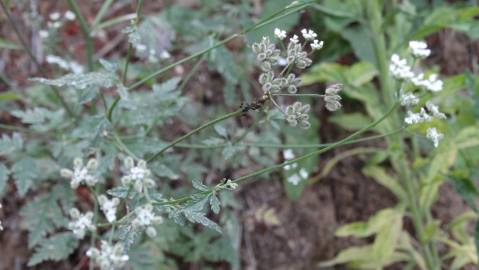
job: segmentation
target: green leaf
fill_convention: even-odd
[[[194,187],[197,190],[201,191],[205,192],[203,191],[207,191],[210,189],[205,185],[200,182],[201,181],[196,180],[192,180],[193,189]]]
[[[180,81],[181,81],[181,77],[177,77],[174,77],[164,82],[159,84],[155,84],[153,87],[153,91],[156,93],[169,92],[176,90]]]
[[[0,39],[0,48],[7,49],[17,50],[21,50],[22,48],[22,46],[12,41],[1,38]]]
[[[204,226],[214,230],[221,234],[222,233],[222,229],[221,228],[218,224],[211,220],[206,217],[204,213],[200,212],[193,211],[187,208],[188,209],[183,210],[184,215],[190,222],[202,224]]]
[[[29,202],[21,209],[20,213],[24,220],[25,226],[29,232],[28,239],[28,246],[31,248],[41,242],[47,235],[47,234],[52,232],[56,229],[66,226],[68,224],[68,220],[62,213],[67,212],[73,207],[75,197],[73,194],[71,189],[67,183],[63,185],[57,185],[52,189],[50,193],[39,195]]]
[[[13,178],[15,182],[18,192],[18,193],[22,198],[26,194],[29,189],[33,184],[35,180],[39,178],[39,174],[41,173],[38,169],[33,159],[29,157],[25,157],[13,164],[12,168]]]
[[[107,190],[107,194],[108,194],[114,197],[122,198],[126,198],[130,189],[129,187],[123,186],[118,186],[111,189]]]
[[[226,138],[228,137],[228,133],[225,127],[219,124],[218,124],[214,126],[214,131],[215,129],[216,133],[222,137]]]
[[[113,86],[118,80],[117,76],[109,72],[103,71],[94,72],[77,74],[68,74],[62,77],[56,79],[34,78],[30,80],[48,85],[59,87],[63,87],[65,86],[80,90],[95,87],[103,87],[108,88]]]
[[[349,131],[354,131],[360,129],[368,124],[372,122],[372,120],[367,116],[361,113],[357,112],[355,113],[354,113],[334,115],[329,118],[329,121],[335,124],[336,124],[342,128]]]
[[[363,168],[362,172],[366,175],[375,179],[378,183],[382,185],[391,191],[396,197],[402,201],[406,201],[407,195],[405,191],[401,186],[399,183],[398,179],[394,178],[387,173],[383,168],[376,166],[368,166],[364,168]]]
[[[8,179],[9,171],[7,167],[1,162],[0,163],[0,195],[3,194],[6,184],[6,183]]]
[[[23,146],[23,140],[19,133],[14,133],[10,138],[7,134],[3,134],[0,138],[0,155],[6,155],[18,150],[20,150]]]
[[[215,214],[219,214],[220,210],[220,206],[221,204],[219,200],[215,194],[212,194],[210,197],[209,201],[211,209]]]
[[[22,98],[16,93],[12,91],[8,91],[0,93],[0,101],[12,101],[17,100]]]
[[[33,266],[47,260],[59,261],[68,257],[76,249],[78,245],[78,241],[75,237],[72,232],[63,232],[52,236],[47,239],[43,240],[40,244],[35,250],[33,254],[28,263],[28,266]]]

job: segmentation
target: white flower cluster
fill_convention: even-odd
[[[129,186],[131,183],[137,192],[141,193],[147,188],[155,186],[155,182],[150,178],[151,172],[146,165],[146,161],[142,160],[138,161],[136,166],[134,161],[131,157],[127,157],[124,161],[124,166],[126,170],[126,175],[122,177],[121,181],[122,181],[123,185]]]
[[[439,79],[437,74],[432,74],[426,80],[423,73],[417,74],[413,72],[413,67],[409,66],[406,59],[402,59],[396,54],[391,56],[390,70],[391,74],[396,78],[401,80],[405,83],[410,82],[413,86],[413,91],[419,87],[419,90],[424,89],[434,92],[442,91],[443,86],[443,82]],[[432,121],[434,119],[446,120],[446,115],[439,110],[438,106],[427,100],[426,106],[420,108],[419,112],[413,112],[411,108],[419,103],[420,99],[412,92],[407,92],[405,93],[401,90],[399,101],[401,105],[407,107],[408,109],[404,122],[409,125]],[[412,41],[408,43],[410,50],[414,58],[424,58],[430,55],[431,52],[428,48],[426,43],[422,41]],[[436,128],[429,128],[427,131],[426,137],[432,140],[434,146],[437,147],[440,140],[444,137],[443,134],[439,133]]]
[[[309,177],[309,173],[303,168],[301,168],[298,172],[291,175],[287,178],[287,181],[293,185],[297,185],[303,180],[308,178]],[[283,151],[283,156],[286,161],[294,159],[295,157],[294,153],[292,149],[287,149]],[[298,164],[294,163],[284,166],[284,170],[288,171],[297,168]]]
[[[79,239],[83,239],[86,233],[86,231],[92,231],[96,229],[95,225],[94,225],[92,220],[94,216],[92,212],[88,212],[84,214],[80,213],[79,209],[74,208],[70,210],[70,215],[72,219],[72,221],[68,223],[68,228],[73,231],[74,235]]]
[[[54,64],[58,66],[62,69],[66,71],[70,71],[76,74],[79,74],[84,72],[84,70],[83,66],[78,63],[74,61],[68,61],[58,56],[52,55],[47,55],[45,61],[50,64]]]
[[[132,225],[137,227],[146,228],[146,232],[149,237],[155,237],[157,233],[155,228],[152,226],[154,225],[162,222],[163,220],[162,216],[158,216],[154,213],[154,209],[151,204],[147,204],[145,205],[140,207],[135,210],[135,217],[132,222]]]
[[[60,173],[62,177],[71,178],[71,186],[74,190],[81,184],[85,184],[89,186],[93,186],[99,181],[96,175],[96,171],[98,164],[97,160],[93,158],[89,160],[85,167],[81,158],[74,158],[74,166],[73,171],[69,169],[61,169]]]
[[[95,264],[99,266],[101,270],[108,270],[117,269],[123,267],[125,263],[129,260],[129,256],[125,254],[123,246],[119,242],[114,245],[110,245],[107,241],[102,241],[100,250],[93,247],[88,250],[86,254],[89,257],[94,260]]]
[[[72,11],[68,10],[63,14],[63,18],[62,15],[58,12],[54,12],[49,14],[49,20],[47,24],[48,29],[44,30],[40,30],[39,33],[40,37],[44,39],[48,38],[50,36],[50,32],[60,28],[62,27],[65,21],[74,21],[76,18],[75,14]]]
[[[431,74],[426,80],[423,73],[417,74],[413,72],[413,68],[409,65],[406,59],[402,59],[398,54],[392,54],[389,69],[391,73],[395,78],[403,80],[412,82],[416,87],[424,88],[432,92],[437,92],[441,90],[443,86],[443,82],[439,79],[437,74]],[[421,58],[427,57],[430,53],[430,49],[427,49],[427,45],[425,42],[417,41],[411,41],[409,44],[411,50],[414,57]]]
[[[425,58],[429,56],[431,52],[427,45],[428,44],[423,41],[410,41],[409,43],[409,47],[411,50],[413,56],[419,58]]]
[[[106,218],[110,223],[115,221],[116,219],[117,208],[120,202],[118,198],[114,198],[110,200],[104,195],[99,195],[98,200],[99,204]]]

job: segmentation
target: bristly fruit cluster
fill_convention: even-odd
[[[309,57],[314,51],[322,49],[325,43],[317,39],[318,35],[312,29],[304,29],[300,32],[305,42],[301,43],[298,35],[294,35],[290,38],[286,47],[282,42],[280,47],[285,51],[277,48],[275,43],[271,41],[269,37],[263,37],[261,41],[252,45],[252,51],[256,54],[256,58],[262,71],[258,79],[265,96],[268,96],[270,100],[283,114],[286,120],[291,126],[306,129],[310,127],[308,112],[311,106],[298,101],[284,109],[276,102],[275,97],[284,95],[297,96],[298,89],[301,84],[301,79],[292,71],[296,68],[301,70],[310,66],[313,62]],[[341,106],[339,93],[343,85],[337,84],[326,89],[325,95],[315,95],[324,99],[326,108],[331,111],[338,110]],[[286,31],[276,28],[273,34],[280,43],[288,37]],[[305,49],[309,43],[311,50],[308,53]],[[281,70],[275,70],[276,66],[282,66]],[[287,90],[285,94],[280,93],[283,90]]]

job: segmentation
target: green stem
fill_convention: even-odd
[[[280,10],[268,17],[262,20],[256,24],[250,27],[232,35],[222,40],[210,47],[189,56],[171,64],[154,72],[137,82],[128,87],[128,91],[136,88],[140,86],[146,82],[175,67],[196,58],[213,50],[221,46],[238,37],[265,26],[307,7],[314,3],[316,1],[311,0]],[[118,96],[114,101],[110,107],[108,111],[107,117],[110,122],[112,121],[112,114],[120,99]]]
[[[87,53],[88,69],[91,71],[95,70],[94,69],[94,62],[93,58],[94,50],[93,40],[91,35],[90,28],[84,16],[81,14],[80,9],[75,0],[67,0],[69,6],[72,10],[76,16],[80,25],[80,27],[84,36],[86,44]]]
[[[243,113],[243,109],[240,109],[233,112],[224,115],[206,123],[202,125],[182,136],[165,146],[161,149],[155,154],[147,160],[147,162],[151,162],[153,161],[160,156],[167,150],[173,147],[177,144],[187,139],[193,135],[203,130],[220,122],[240,115]]]
[[[106,13],[113,2],[113,0],[106,0],[102,5],[95,18],[92,25],[94,26],[91,28],[95,28],[101,21]]]
[[[133,45],[130,43],[129,43],[125,65],[123,70],[122,79],[123,84],[125,84],[126,83],[128,71],[129,63],[133,49]],[[135,27],[137,27],[139,22],[141,19],[141,13],[143,6],[143,0],[138,0],[136,10],[136,14]]]
[[[323,98],[324,96],[325,95],[317,94],[272,94],[272,96],[284,96],[301,97],[308,97]]]
[[[233,183],[240,183],[245,181],[250,178],[266,173],[272,172],[285,166],[300,162],[309,158],[320,154],[342,145],[355,138],[361,134],[375,127],[376,126],[394,112],[398,105],[398,103],[395,103],[382,117],[368,125],[364,127],[350,135],[324,148],[304,155],[295,159],[289,160],[279,164],[266,168],[259,170],[238,178],[233,181]]]
[[[18,27],[4,2],[0,0],[0,6],[5,14],[9,23],[13,29],[16,35],[20,42],[22,47],[27,53],[32,61],[40,72],[43,77],[47,77],[47,74],[43,70],[40,64],[34,55],[32,51],[23,37]],[[73,112],[64,99],[61,95],[59,91],[56,87],[50,86],[50,88],[54,94],[58,99],[64,108],[68,115],[77,119],[77,116]]]
[[[414,228],[421,245],[421,252],[424,257],[428,269],[433,270],[437,270],[440,263],[433,255],[437,252],[435,246],[431,246],[425,238],[424,231],[424,217],[419,209],[420,206],[417,197],[417,188],[414,177],[410,174],[405,154],[406,148],[403,142],[405,138],[400,134],[389,138],[388,143],[389,147],[394,154],[391,161],[401,181],[404,185],[406,190],[409,207],[411,214]],[[385,34],[383,29],[382,6],[382,2],[377,0],[366,1],[366,13],[371,40],[376,59],[379,72],[379,79],[385,104],[388,105],[395,102],[394,93],[391,82],[388,66],[388,54],[386,49]],[[398,113],[392,115],[390,122],[394,126],[401,125]]]
[[[336,147],[347,144],[350,141],[361,134],[375,127],[395,111],[399,103],[395,103],[382,117],[368,125],[348,136],[341,140],[331,144],[325,148],[306,154],[295,159],[290,160],[276,165],[258,170],[243,176],[237,178],[231,181],[233,183],[240,184],[251,178],[283,168],[285,166],[293,164],[302,161],[330,150]],[[206,195],[212,191],[208,191],[200,192],[194,194],[181,197],[177,199],[174,199],[161,202],[153,202],[154,204],[161,205],[178,205],[187,202],[193,198],[197,198]]]

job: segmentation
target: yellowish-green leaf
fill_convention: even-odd
[[[376,166],[367,166],[362,170],[364,174],[375,179],[378,183],[389,189],[394,195],[402,201],[406,200],[406,193],[399,183],[399,181],[395,178],[389,175],[383,168]]]

